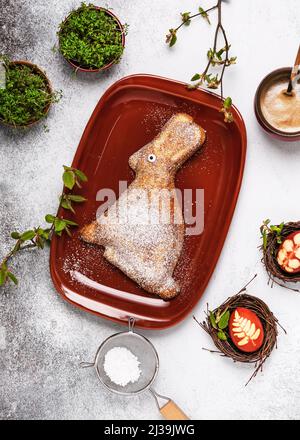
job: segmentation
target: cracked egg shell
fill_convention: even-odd
[[[290,274],[296,273],[300,273],[300,231],[296,231],[288,235],[284,240],[280,246],[278,250],[277,257],[277,262],[281,268],[281,269]]]
[[[229,322],[229,331],[230,337],[233,343],[239,350],[244,352],[251,353],[256,351],[262,346],[264,338],[264,331],[262,323],[258,316],[252,311],[246,308],[238,307],[231,314]]]

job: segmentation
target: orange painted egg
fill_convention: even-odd
[[[279,265],[285,272],[290,273],[300,273],[300,231],[296,231],[296,232],[289,234],[284,240],[280,246],[277,255],[277,261]]]
[[[241,351],[250,353],[258,350],[262,346],[264,338],[264,331],[263,326],[261,321],[255,313],[250,310],[246,308],[238,307],[231,314],[229,322],[229,331],[230,337],[235,346]]]

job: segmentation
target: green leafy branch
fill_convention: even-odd
[[[15,239],[15,244],[5,257],[2,260],[0,264],[0,286],[4,285],[7,281],[11,281],[15,284],[18,284],[18,279],[11,271],[8,264],[16,255],[18,253],[24,250],[34,248],[44,249],[45,245],[50,242],[53,235],[61,236],[64,231],[71,237],[71,228],[77,226],[77,223],[62,216],[58,216],[47,214],[44,220],[50,225],[47,227],[35,227],[29,230],[22,232],[15,231],[11,233],[11,238]],[[81,203],[87,200],[85,198],[72,192],[75,186],[81,188],[81,183],[87,181],[86,175],[81,171],[72,167],[64,166],[64,171],[62,177],[64,185],[62,193],[59,199],[59,208],[61,207],[74,213],[73,203]]]
[[[225,330],[228,326],[230,315],[228,308],[225,308],[225,310],[221,312],[219,309],[215,313],[211,311],[209,311],[209,316],[210,322],[213,328],[217,331],[217,335],[220,340],[226,341],[228,337],[227,332],[226,334]]]
[[[260,228],[261,235],[263,242],[263,249],[266,250],[268,243],[268,236],[270,233],[276,235],[276,240],[278,244],[282,244],[282,236],[281,236],[283,228],[285,224],[284,222],[280,223],[280,225],[270,225],[271,219],[266,219],[268,220],[265,220]]]
[[[220,112],[224,113],[224,121],[229,123],[233,121],[233,115],[231,111],[232,104],[232,100],[230,97],[224,98],[223,87],[223,81],[226,68],[227,68],[236,63],[237,57],[230,56],[229,53],[231,46],[228,41],[226,33],[222,23],[222,0],[218,0],[217,4],[206,10],[199,6],[198,12],[192,15],[190,12],[185,12],[181,13],[181,24],[175,28],[171,28],[166,38],[166,43],[171,47],[176,44],[178,31],[184,26],[189,26],[193,19],[200,16],[210,25],[211,24],[208,12],[218,9],[218,21],[215,32],[213,47],[208,50],[207,55],[208,61],[204,70],[200,73],[195,73],[191,79],[192,83],[187,86],[189,90],[193,90],[205,85],[208,89],[221,89],[221,96],[223,103]],[[219,32],[223,36],[224,46],[218,49],[218,42]],[[210,72],[211,68],[218,66],[222,71],[218,74],[214,74]]]

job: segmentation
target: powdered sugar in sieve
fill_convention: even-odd
[[[115,385],[126,386],[129,382],[133,383],[137,382],[141,374],[140,363],[137,357],[129,350],[125,347],[114,347],[107,352],[104,359],[104,370],[106,374]]]

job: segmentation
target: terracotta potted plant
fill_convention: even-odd
[[[98,72],[107,69],[119,61],[123,53],[125,45],[125,40],[126,26],[123,26],[119,20],[110,10],[90,4],[89,5],[83,4],[77,9],[72,11],[59,26],[58,36],[59,40],[59,51],[66,60],[74,69],[86,72]]]
[[[0,91],[0,123],[14,127],[28,127],[35,124],[46,116],[52,103],[58,101],[60,95],[56,92],[53,92],[50,82],[46,75],[38,66],[27,61],[11,61],[4,57],[1,61],[5,71],[5,78]]]

